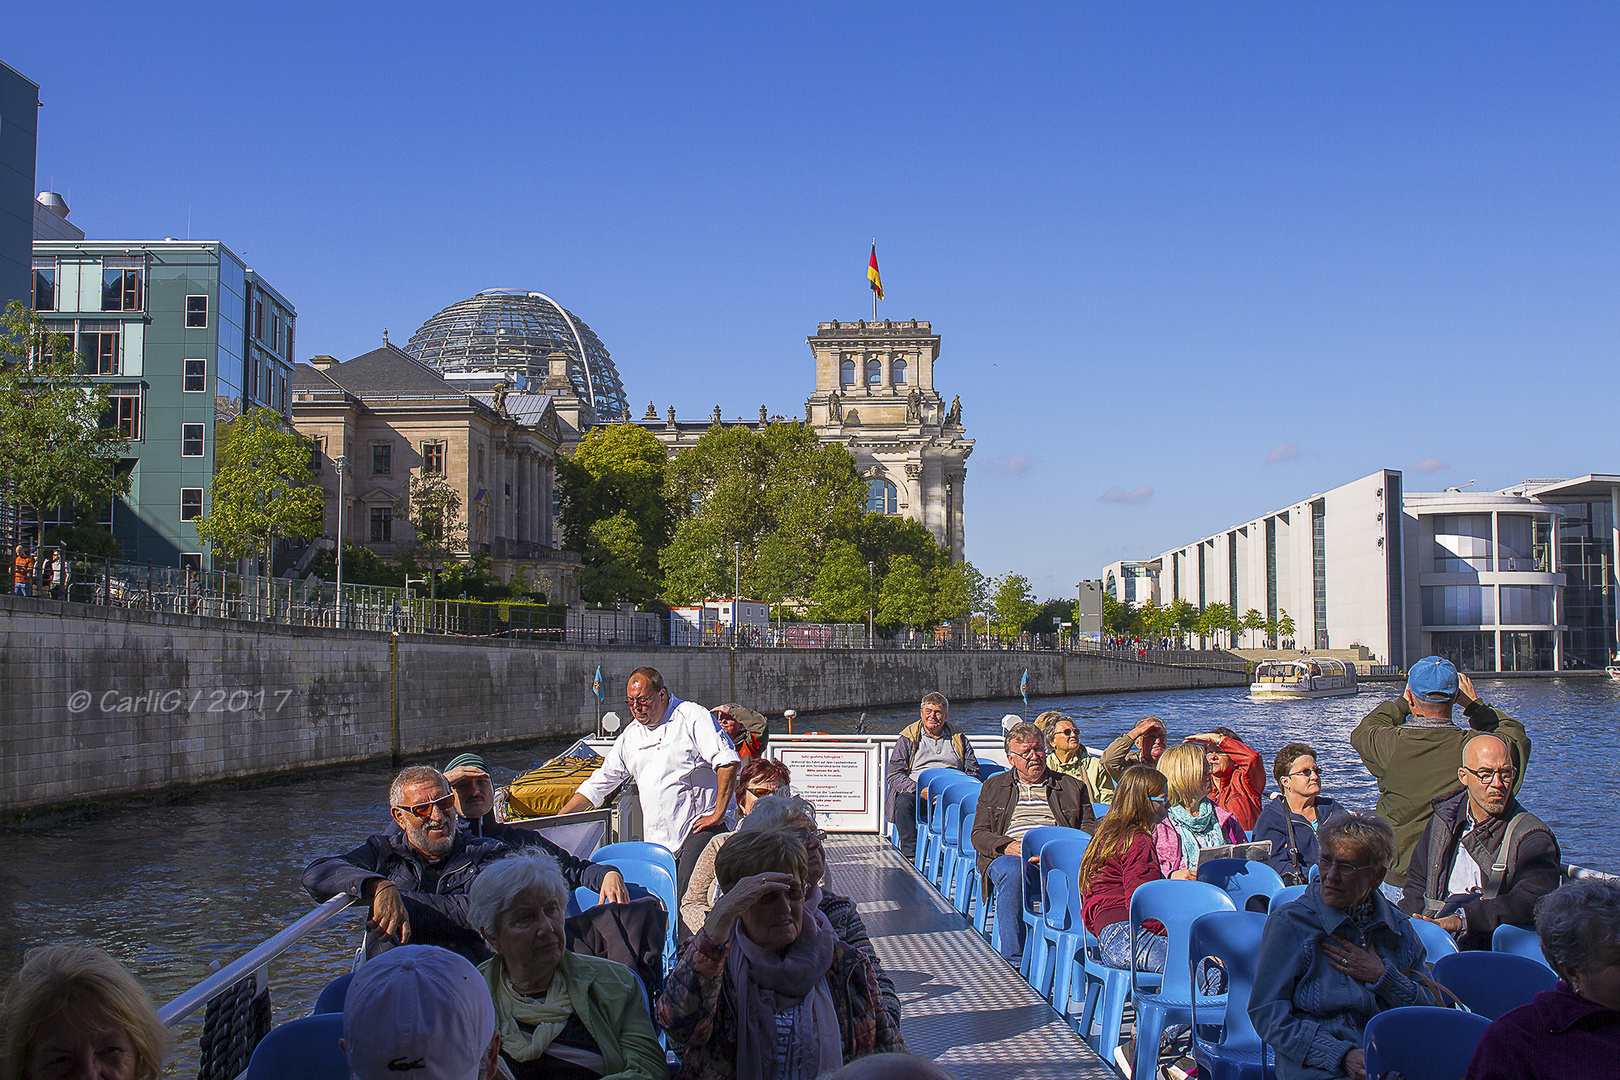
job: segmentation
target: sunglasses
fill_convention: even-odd
[[[401,806],[394,808],[405,810],[421,820],[432,820],[434,807],[447,815],[452,815],[455,811],[455,795],[452,793],[435,800],[406,806]]]

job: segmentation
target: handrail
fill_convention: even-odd
[[[339,894],[306,913],[235,961],[211,975],[157,1011],[160,1019],[168,1027],[173,1027],[215,996],[265,965],[310,933],[328,923],[358,901],[345,894]]]
[[[1574,864],[1561,864],[1561,871],[1564,878],[1571,881],[1586,879],[1592,879],[1612,881],[1620,881],[1620,876],[1601,871],[1594,870]]]

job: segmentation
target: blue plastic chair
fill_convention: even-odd
[[[1133,1076],[1155,1077],[1161,1035],[1168,1024],[1191,1023],[1192,993],[1189,954],[1191,924],[1199,917],[1210,912],[1236,910],[1227,892],[1205,882],[1176,880],[1149,881],[1135,889],[1130,902],[1131,942],[1131,996],[1136,1012],[1136,1051]],[[1167,929],[1167,957],[1161,984],[1156,988],[1146,987],[1136,968],[1136,946],[1144,920],[1156,919]]]
[[[1368,1080],[1382,1080],[1390,1072],[1398,1072],[1412,1080],[1434,1077],[1460,1078],[1467,1070],[1480,1039],[1489,1025],[1486,1017],[1457,1010],[1432,1007],[1403,1007],[1376,1014],[1365,1028],[1363,1047]]]
[[[1269,1073],[1268,1049],[1254,1028],[1247,1008],[1256,971],[1256,963],[1266,919],[1265,914],[1241,911],[1208,913],[1195,920],[1190,931],[1189,960],[1193,977],[1192,1017],[1194,1058],[1198,1062],[1200,1078],[1216,1080],[1265,1080]],[[1209,958],[1218,961],[1225,974],[1226,994],[1216,996],[1201,994],[1198,984],[1198,967]],[[1212,1023],[1211,1008],[1220,1009],[1220,1023]],[[1206,1010],[1201,1017],[1200,1005]]]
[[[1425,961],[1432,966],[1442,957],[1454,954],[1459,951],[1455,942],[1451,935],[1434,923],[1414,918],[1409,921],[1426,949]]]
[[[1467,951],[1444,956],[1434,963],[1433,979],[1453,992],[1471,1012],[1494,1020],[1514,1008],[1530,1003],[1537,993],[1554,989],[1559,977],[1544,964],[1516,954],[1481,951]]]
[[[1037,909],[1040,899],[1038,885],[1031,889],[1026,875],[1023,899],[1022,919],[1025,925],[1025,944],[1019,972],[1027,981],[1030,977],[1032,959],[1036,949],[1031,947],[1039,941],[1043,920]],[[1054,825],[1034,827],[1020,837],[1021,857],[1027,862],[1038,857],[1045,844],[1058,839],[1072,838],[1079,830]],[[991,907],[995,901],[992,895]]]
[[[944,832],[946,821],[946,798],[952,791],[965,795],[965,789],[981,787],[978,780],[953,770],[954,777],[937,778],[930,788],[928,796],[929,806],[926,832],[920,824],[918,836],[918,852],[923,860],[920,869],[925,879],[937,887],[943,856]]]
[[[1540,945],[1539,937],[1534,930],[1511,924],[1500,924],[1493,933],[1491,948],[1493,952],[1508,953],[1532,959],[1550,968]]]
[[[1217,859],[1203,864],[1197,868],[1197,880],[1215,885],[1231,895],[1236,910],[1243,911],[1250,897],[1265,896],[1268,902],[1285,887],[1275,870],[1267,864],[1252,860],[1236,859]]]
[[[341,1012],[314,1015],[290,1021],[272,1029],[255,1047],[244,1076],[245,1080],[350,1080],[349,1064],[339,1044],[342,1035],[343,1017]]]
[[[1080,865],[1090,841],[1089,834],[1079,831],[1077,836],[1051,840],[1041,848],[1038,865],[1042,896],[1041,924],[1037,927],[1040,953],[1031,962],[1031,985],[1051,1002],[1058,1012],[1066,1013],[1072,985],[1073,959],[1085,945],[1088,936],[1081,918],[1081,904],[1077,886]],[[1032,943],[1026,939],[1026,952]]]
[[[982,782],[994,775],[1005,770],[1008,767],[993,762],[985,761],[978,762],[978,779]]]
[[[936,785],[951,782],[952,777],[968,779],[960,770],[946,768],[932,768],[923,770],[918,776],[915,803],[915,818],[917,845],[913,860],[914,868],[921,872],[925,869],[927,825],[932,808]]]
[[[1094,817],[1100,821],[1109,811],[1111,804],[1102,802],[1092,802]]]
[[[971,836],[972,818],[963,819],[963,805],[971,796],[976,811],[977,797],[982,788],[980,783],[954,784],[942,789],[939,801],[940,839],[937,845],[930,880],[946,898],[950,898],[964,825]]]
[[[656,843],[641,841],[625,841],[602,846],[588,857],[594,862],[610,862],[618,858],[629,858],[662,866],[666,869],[672,878],[678,878],[677,858],[668,848]]]
[[[1279,890],[1272,896],[1268,913],[1273,912],[1285,904],[1290,903],[1300,898],[1307,891],[1308,885],[1288,885]]]
[[[334,979],[323,988],[310,1015],[334,1013],[343,1013],[347,990],[354,976],[352,971]]]
[[[660,900],[666,911],[666,938],[664,956],[664,967],[666,975],[672,968],[676,957],[676,929],[679,918],[679,904],[675,889],[675,878],[660,864],[627,857],[616,857],[609,860],[598,860],[618,869],[627,882],[638,884]]]
[[[596,906],[601,902],[598,894],[591,889],[581,886],[573,890],[566,911],[566,915],[571,917]]]
[[[971,843],[971,834],[982,787],[968,792],[957,809],[959,822],[950,860],[950,870],[947,876],[953,906],[960,913],[971,918],[977,885],[977,854]]]

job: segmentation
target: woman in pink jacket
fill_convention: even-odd
[[[1168,781],[1169,812],[1153,829],[1153,842],[1161,873],[1167,878],[1183,868],[1196,872],[1199,850],[1246,842],[1245,832],[1235,816],[1212,802],[1213,780],[1204,747],[1196,743],[1185,743],[1166,752],[1157,765]]]

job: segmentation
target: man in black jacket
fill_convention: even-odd
[[[1001,955],[1015,965],[1021,961],[1025,930],[1022,917],[1024,890],[1035,885],[1031,878],[1029,861],[1022,853],[1021,837],[1031,828],[1049,824],[1093,831],[1096,825],[1089,790],[1082,779],[1047,769],[1044,738],[1038,727],[1024,722],[1009,729],[1004,742],[1011,767],[990,777],[982,786],[970,839],[977,854],[985,898],[994,897],[996,944]]]
[[[1511,796],[1517,774],[1506,742],[1494,734],[1480,734],[1466,744],[1458,776],[1464,788],[1435,799],[1429,823],[1415,845],[1400,906],[1411,915],[1432,921],[1458,938],[1460,949],[1490,949],[1493,930],[1502,923],[1531,925],[1536,901],[1560,886],[1562,853],[1549,827]]]
[[[476,965],[492,955],[467,918],[469,888],[480,869],[511,850],[497,840],[472,837],[459,828],[454,796],[442,774],[429,767],[404,768],[394,779],[389,792],[391,814],[400,831],[373,835],[347,854],[317,858],[306,867],[301,881],[312,897],[321,902],[342,893],[371,905],[365,944],[368,957],[398,945],[410,943],[439,946],[457,952]]]

